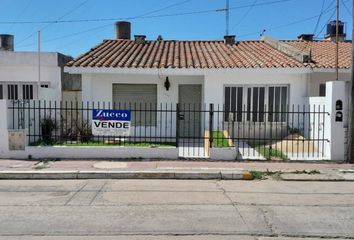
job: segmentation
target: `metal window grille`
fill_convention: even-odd
[[[18,85],[14,84],[8,84],[7,86],[8,92],[7,90],[8,99],[13,100],[17,100],[18,98]]]
[[[23,84],[22,87],[22,98],[25,99],[29,100],[33,99],[33,85],[31,84]]]

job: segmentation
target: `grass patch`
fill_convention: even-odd
[[[317,174],[321,174],[321,172],[317,170],[309,170],[311,171],[303,170],[297,170],[290,173],[295,174],[307,174],[312,175]]]
[[[277,180],[281,180],[281,175],[285,172],[279,171],[269,171],[268,169],[265,171],[250,171],[251,175],[252,175],[253,179],[258,180],[263,180],[270,179]],[[311,175],[316,174],[320,174],[320,171],[316,170],[309,170],[311,171],[303,170],[295,170],[297,171],[287,172],[285,173],[298,174],[307,174]]]
[[[77,143],[72,143],[68,142],[70,143],[64,143],[60,145],[63,146],[87,146],[98,147],[115,146],[134,147],[174,147],[177,145],[174,143],[153,143],[145,142],[135,143],[129,142],[111,143],[97,142]]]
[[[162,143],[158,142],[118,142],[120,141],[112,142],[97,141],[81,142],[74,142],[76,141],[70,142],[71,141],[59,143],[61,142],[50,142],[50,143],[39,140],[30,144],[32,146],[61,146],[80,147],[84,146],[93,147],[121,146],[132,147],[176,147],[176,144],[171,142]]]
[[[229,143],[227,138],[225,138],[223,131],[213,131],[212,134],[213,142],[212,146],[216,148],[226,148],[230,147]]]
[[[259,180],[263,180],[271,178],[271,179],[275,180],[279,180],[282,178],[280,177],[282,173],[281,171],[272,171],[266,170],[268,171],[250,171],[250,172],[253,177],[253,179]]]
[[[263,145],[259,146],[255,146],[255,149],[268,160],[286,160],[288,159],[287,155],[280,151],[276,149],[270,149],[269,146]]]

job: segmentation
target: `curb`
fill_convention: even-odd
[[[220,180],[252,180],[253,178],[249,171],[0,171],[0,179],[5,180],[22,180],[29,179],[33,180],[46,179],[179,179]]]

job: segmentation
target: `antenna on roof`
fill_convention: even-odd
[[[226,0],[226,6],[225,10],[226,16],[226,34],[225,34],[226,36],[229,35],[229,9],[230,11],[229,4],[229,0]]]
[[[336,45],[336,51],[335,60],[336,76],[336,81],[340,80],[339,79],[338,65],[339,59],[339,27],[339,0],[337,0],[336,3],[336,41],[335,39]]]
[[[266,29],[263,29],[263,30],[260,35],[260,37],[262,37],[266,31]]]

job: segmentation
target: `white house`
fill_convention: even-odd
[[[79,77],[77,75],[73,76],[62,71],[66,63],[72,58],[56,52],[41,52],[39,57],[37,52],[24,52],[14,51],[14,38],[12,35],[2,34],[0,36],[0,99],[8,99],[10,100],[25,99],[29,100],[34,99],[50,99],[55,100],[70,99],[73,92],[81,90],[81,83]]]
[[[52,70],[60,74],[60,68],[52,57],[40,67],[49,71],[41,76],[41,82],[63,89],[82,90],[80,94],[71,94],[72,102],[55,102],[51,105],[40,105],[31,101],[24,107],[18,104],[12,107],[4,100],[0,108],[8,112],[8,120],[0,128],[8,128],[9,135],[4,130],[1,140],[10,144],[3,144],[3,156],[16,157],[32,156],[37,157],[120,157],[188,158],[239,159],[345,160],[345,152],[349,88],[351,60],[351,41],[345,41],[344,33],[340,34],[338,65],[338,80],[336,74],[336,45],[333,41],[333,28],[329,26],[326,40],[313,40],[313,35],[303,34],[296,40],[275,40],[265,36],[261,40],[239,41],[233,36],[225,36],[223,40],[163,40],[161,36],[154,40],[148,40],[142,35],[136,35],[132,40],[130,36],[130,22],[117,22],[117,39],[106,40],[66,64],[64,73],[82,77],[81,85],[74,81],[46,76]],[[15,79],[22,87],[22,98],[28,98],[25,76],[33,76],[33,95],[36,94],[37,66],[31,58],[32,66],[23,65],[20,71],[12,65],[1,64],[0,79]],[[125,110],[130,116],[123,136],[117,131],[106,131],[106,136],[92,130],[96,120],[119,131],[118,126],[106,119],[93,119],[95,111]],[[3,94],[3,98],[15,98],[11,92],[17,88],[8,83],[5,88],[11,96]],[[14,57],[18,65],[27,58],[24,53],[20,59]],[[22,143],[15,145],[16,134],[21,135]],[[0,56],[11,56],[16,54],[6,51]],[[43,119],[52,126],[46,129]],[[0,63],[7,62],[0,57]],[[105,148],[94,147],[98,144]]]
[[[261,40],[239,41],[233,36],[225,36],[223,40],[164,40],[160,37],[156,40],[146,40],[145,35],[137,35],[131,40],[129,22],[118,22],[116,25],[117,39],[105,40],[66,65],[65,72],[82,75],[82,101],[87,102],[106,102],[110,107],[149,110],[153,110],[166,103],[179,104],[182,114],[180,125],[171,117],[167,118],[167,123],[163,123],[166,119],[154,120],[159,116],[146,113],[137,117],[144,120],[134,125],[152,130],[160,136],[159,129],[171,129],[172,134],[177,126],[180,135],[205,137],[203,129],[207,128],[209,116],[193,112],[196,108],[200,109],[210,104],[219,109],[218,120],[213,122],[214,129],[222,130],[226,129],[231,138],[248,140],[259,136],[281,138],[285,137],[291,132],[300,130],[304,137],[316,139],[313,149],[325,149],[318,143],[329,140],[322,137],[324,122],[316,121],[311,114],[320,113],[326,92],[326,82],[337,80],[349,83],[351,62],[351,41],[345,41],[345,34],[340,31],[338,73],[338,79],[336,79],[336,45],[334,41],[335,31],[330,26],[325,40],[313,40],[313,34],[301,34],[297,40],[276,40],[263,36]],[[343,98],[343,127],[347,128],[348,100],[348,92],[339,93]],[[314,110],[309,104],[318,103]],[[293,118],[286,114],[292,110]],[[314,101],[314,97],[323,97]]]

